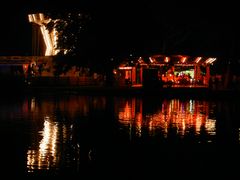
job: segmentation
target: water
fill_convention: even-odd
[[[32,178],[37,177],[91,177],[98,178],[103,177],[120,178],[161,177],[195,178],[199,177],[212,179],[216,177],[236,178],[240,176],[238,172],[240,136],[240,126],[239,119],[240,105],[239,101],[201,99],[167,98],[156,96],[135,97],[93,96],[65,95],[63,96],[58,95],[54,96],[39,96],[3,98],[0,104],[0,127],[1,149],[0,154],[2,158],[1,165],[1,176]]]

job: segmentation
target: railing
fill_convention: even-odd
[[[89,77],[30,77],[32,78],[28,79],[29,83],[32,86],[102,86],[106,83],[103,81],[94,80],[93,78]]]
[[[52,56],[0,56],[0,64],[16,64],[14,65],[21,64],[28,64],[32,62],[32,61],[39,62],[47,62],[52,60]]]

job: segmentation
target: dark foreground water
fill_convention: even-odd
[[[1,158],[0,179],[10,178],[17,179],[22,177],[31,179],[38,178],[68,178],[73,179],[90,178],[99,179],[104,178],[121,179],[136,179],[140,178],[151,179],[167,179],[171,178],[190,179],[213,179],[217,178],[234,179],[240,178],[239,164],[240,160],[240,153],[239,149],[240,141],[240,103],[236,100],[218,100],[182,98],[166,98],[158,96],[131,97],[63,95],[53,96],[42,96],[1,98],[0,105],[0,137],[1,147],[0,154]]]

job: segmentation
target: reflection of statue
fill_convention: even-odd
[[[57,153],[58,149],[57,142],[58,144],[59,129],[58,125],[49,121],[49,117],[45,117],[44,126],[41,134],[42,138],[39,144],[39,145],[34,143],[32,148],[28,150],[27,156],[28,160],[27,162],[28,168],[29,171],[33,171],[36,169],[48,169],[53,167],[57,167],[59,163],[59,154]]]
[[[32,172],[37,170],[41,170],[58,169],[62,164],[61,159],[63,159],[70,154],[73,154],[74,148],[72,149],[73,145],[71,144],[69,147],[70,139],[70,131],[71,127],[66,125],[55,122],[52,121],[49,116],[45,116],[44,121],[43,128],[40,132],[41,139],[39,139],[36,136],[37,142],[36,139],[30,147],[27,153],[27,167],[29,172]],[[66,163],[72,163],[72,159],[69,160],[71,161]],[[67,166],[67,164],[64,165]]]

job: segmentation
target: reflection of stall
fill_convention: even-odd
[[[211,142],[216,133],[216,119],[209,119],[209,104],[205,101],[189,100],[191,101],[182,101],[178,99],[165,100],[161,102],[159,108],[154,111],[149,107],[148,102],[145,102],[141,99],[131,98],[133,99],[116,99],[116,107],[115,111],[118,116],[119,121],[122,126],[129,129],[127,130],[130,140],[133,140],[133,138],[141,137],[143,134],[147,134],[151,136],[160,135],[164,138],[168,138],[173,133],[182,138],[189,135],[189,133],[193,133],[193,135],[198,136],[203,133],[206,139],[198,139],[203,142]]]

